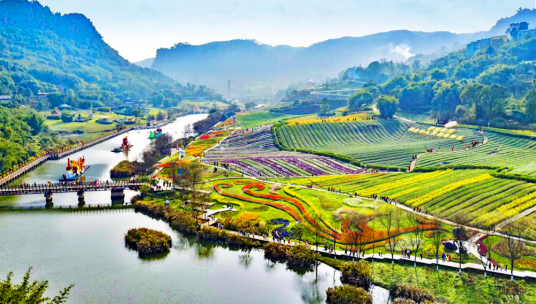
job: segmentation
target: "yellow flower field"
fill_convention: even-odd
[[[436,198],[449,192],[457,189],[463,186],[483,181],[491,178],[491,174],[487,173],[475,177],[456,182],[448,185],[439,189],[433,191],[423,196],[413,199],[407,201],[406,204],[414,206],[420,206]]]

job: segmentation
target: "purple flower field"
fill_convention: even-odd
[[[228,164],[239,172],[252,176],[262,177],[269,176],[289,177],[290,176],[309,176],[332,175],[357,174],[363,171],[361,168],[325,157],[297,152],[285,151],[281,151],[274,145],[270,128],[266,127],[259,130],[244,132],[236,132],[225,139],[217,146],[207,151],[203,160],[206,164],[223,163]]]

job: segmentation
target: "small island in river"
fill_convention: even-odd
[[[125,245],[134,250],[138,251],[140,256],[152,254],[168,253],[172,245],[172,240],[170,236],[162,232],[150,229],[144,228],[138,228],[134,229],[130,229],[125,236]]]

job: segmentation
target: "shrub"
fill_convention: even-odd
[[[61,120],[66,123],[71,122],[73,121],[74,117],[74,115],[72,113],[64,111],[64,112],[61,113]]]
[[[395,285],[391,291],[391,296],[394,298],[401,298],[413,300],[417,303],[421,303],[432,302],[434,301],[434,296],[428,291],[416,286],[404,285]]]
[[[392,304],[416,304],[416,302],[410,299],[398,298],[393,300]]]
[[[288,266],[292,267],[305,268],[303,269],[313,270],[315,266],[319,263],[318,260],[321,257],[318,253],[312,250],[308,246],[302,245],[296,245],[298,246],[293,246],[289,249]]]
[[[346,285],[342,286],[338,286],[331,288],[327,289],[327,303],[330,304],[372,304],[372,296],[368,293],[362,288],[358,288],[353,286]]]
[[[125,236],[125,244],[130,248],[134,250],[138,251],[140,256],[142,255],[162,253],[168,252],[172,244],[172,240],[170,236],[162,232],[145,228],[140,228],[136,229],[130,229]]]
[[[246,222],[254,221],[258,219],[259,218],[259,214],[252,212],[245,212],[241,214],[238,217],[239,220]]]
[[[372,272],[369,265],[367,263],[355,262],[347,262],[342,265],[341,270],[341,282],[359,287],[364,288],[368,290],[372,283]]]
[[[149,215],[155,217],[162,218],[168,221],[172,228],[181,232],[191,234],[195,234],[197,230],[197,223],[196,219],[192,217],[189,213],[161,205],[156,205],[146,202],[141,201],[137,201],[134,205],[135,210]]]
[[[264,245],[265,258],[280,260],[283,259],[287,259],[289,255],[289,250],[288,246],[278,243],[268,243]]]

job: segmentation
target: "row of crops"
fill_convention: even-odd
[[[365,121],[334,123],[324,123],[301,125],[284,125],[278,128],[279,139],[282,144],[292,149],[306,149],[346,155],[368,164],[386,165],[400,167],[407,167],[411,163],[413,155],[423,153],[430,149],[442,149],[446,151],[463,149],[470,141],[481,141],[483,137],[474,131],[467,129],[458,131],[459,134],[464,136],[464,142],[442,138],[435,138],[420,134],[413,134],[407,130],[416,124],[395,120],[383,120],[381,121]]]
[[[275,147],[272,136],[270,127],[264,127],[253,130],[237,132],[223,140],[218,146],[206,152],[204,160],[205,163],[212,164],[216,162],[228,164],[239,172],[252,176],[288,177],[291,176],[310,176],[329,175],[352,174],[360,173],[362,169],[355,166],[320,156],[288,151],[281,151]]]
[[[468,151],[464,153],[448,154],[433,154],[423,155],[417,163],[417,167],[424,167],[439,166],[455,164],[491,165],[500,167],[505,166],[514,168],[514,173],[529,174],[536,174],[536,137],[515,136],[491,132],[487,132],[488,144],[473,150]]]
[[[293,115],[287,115],[282,113],[266,112],[254,112],[252,113],[244,114],[237,116],[237,120],[238,119],[242,128],[250,128],[266,124],[271,124],[275,123],[284,118],[291,117]]]
[[[335,176],[298,179],[296,183],[313,183],[318,187],[326,188],[331,187],[346,193],[351,193],[366,196],[373,194],[380,196],[387,196],[412,207],[418,207],[433,215],[457,222],[461,221],[476,227],[490,227],[498,224],[536,205],[536,184],[527,182],[496,178],[491,176],[487,170],[441,170],[427,173],[395,174],[383,174],[335,177]]]

